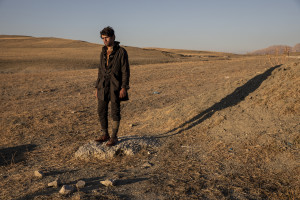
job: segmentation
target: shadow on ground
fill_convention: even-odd
[[[230,107],[234,106],[238,104],[242,101],[250,94],[256,90],[271,74],[275,69],[282,65],[277,65],[270,68],[263,73],[256,76],[248,81],[243,85],[237,88],[230,94],[223,98],[217,103],[216,103],[210,107],[179,126],[165,133],[160,134],[155,136],[128,136],[120,137],[119,143],[124,142],[128,140],[141,140],[139,139],[156,141],[156,143],[159,143],[158,139],[173,136],[179,134],[196,126],[212,116],[216,112],[224,109]]]
[[[236,105],[242,101],[250,94],[256,90],[262,83],[265,80],[271,75],[272,71],[281,66],[282,65],[279,65],[272,67],[267,70],[263,73],[256,76],[243,85],[235,89],[234,92],[228,95],[222,99],[217,103],[205,110],[179,126],[167,132],[160,135],[156,136],[156,138],[160,138],[173,136],[182,133],[182,132],[190,129],[198,125],[204,121],[209,118],[216,112],[226,108],[231,107]]]
[[[135,178],[133,179],[129,179],[117,180],[116,185],[118,186],[122,185],[126,185],[135,183],[147,180],[150,178]]]
[[[27,144],[25,145],[21,145],[13,147],[4,148],[0,149],[0,166],[3,166],[13,164],[20,162],[27,160],[26,159],[24,155],[26,152],[33,151],[36,147],[36,145],[34,144]]]

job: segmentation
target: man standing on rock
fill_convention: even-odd
[[[120,123],[121,118],[120,113],[120,102],[129,100],[127,91],[129,88],[129,82],[130,72],[127,51],[123,48],[119,46],[119,42],[115,41],[115,36],[113,28],[108,26],[101,31],[100,35],[104,43],[104,46],[100,55],[100,62],[98,74],[98,78],[95,85],[96,89],[96,96],[98,100],[98,112],[100,123],[102,128],[100,137],[94,141],[100,142],[104,142],[109,141],[105,144],[108,146],[114,146],[118,141],[117,135]],[[112,125],[112,132],[109,136],[108,129],[108,108],[109,100],[111,103],[111,116],[113,120]]]

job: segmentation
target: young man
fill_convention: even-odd
[[[129,82],[130,72],[127,51],[123,48],[119,46],[119,42],[115,41],[115,36],[113,28],[108,26],[100,32],[101,37],[104,43],[104,46],[100,55],[100,62],[98,74],[98,78],[95,85],[96,89],[96,96],[98,99],[98,112],[100,123],[102,128],[100,137],[95,141],[100,142],[104,142],[109,141],[105,144],[108,146],[114,146],[118,141],[117,135],[120,123],[121,118],[120,113],[120,101],[125,101],[129,100],[127,91],[129,88]],[[109,136],[108,129],[108,108],[109,100],[111,103],[111,116],[113,120],[112,125],[112,132]]]

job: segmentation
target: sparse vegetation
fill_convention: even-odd
[[[10,46],[9,41],[2,41],[0,51],[1,73],[1,93],[0,172],[0,199],[71,199],[79,195],[83,199],[296,199],[300,196],[299,183],[300,176],[299,159],[300,139],[299,134],[299,105],[300,63],[298,58],[291,57],[287,60],[280,55],[272,56],[270,62],[268,56],[231,55],[219,53],[176,50],[163,50],[174,57],[167,56],[159,49],[149,50],[126,47],[137,65],[131,65],[131,88],[129,92],[130,102],[122,104],[122,120],[120,128],[120,136],[153,136],[163,144],[158,150],[144,149],[134,157],[120,155],[112,159],[101,161],[94,159],[83,161],[74,158],[74,153],[79,147],[96,138],[100,127],[97,114],[97,102],[94,96],[93,84],[97,76],[97,69],[85,69],[92,63],[97,63],[100,47],[79,42],[51,39],[51,47],[41,48],[50,42],[48,38],[38,40],[21,49]],[[64,198],[58,194],[59,189],[48,188],[47,184],[58,177],[63,184],[74,185],[79,180],[85,181],[85,187]],[[108,188],[101,186],[100,181],[117,178],[120,184]],[[33,172],[41,169],[46,174],[42,179],[35,179]],[[32,63],[31,68],[26,64],[20,64],[25,60]],[[145,162],[153,164],[146,168],[142,167]],[[162,63],[148,64],[156,59]],[[49,70],[53,63],[60,64]],[[74,45],[79,47],[70,48],[70,44]],[[70,70],[72,64],[77,66]],[[80,69],[80,64],[86,67]]]

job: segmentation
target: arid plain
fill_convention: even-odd
[[[293,53],[290,57],[282,56],[253,56],[214,52],[151,48],[125,47],[128,52],[131,66],[131,74],[129,95],[130,101],[122,104],[122,118],[119,136],[151,136],[157,139],[162,146],[154,150],[144,149],[134,156],[116,155],[113,159],[99,160],[95,159],[85,160],[75,159],[74,154],[79,147],[96,138],[100,128],[98,120],[94,83],[97,77],[97,68],[102,45],[72,40],[53,38],[39,38],[20,36],[0,36],[1,107],[0,158],[0,199],[245,199],[298,199],[300,195],[300,159],[299,155],[300,139],[300,101],[300,53]],[[58,192],[60,188],[49,188],[46,184],[59,177],[63,184],[75,184],[79,180],[83,180],[87,183],[86,187],[67,196],[61,196]],[[119,183],[112,187],[104,187],[99,181],[115,177]],[[41,179],[34,177],[34,170],[42,170],[46,175]],[[146,163],[151,163],[150,167],[142,167]]]

